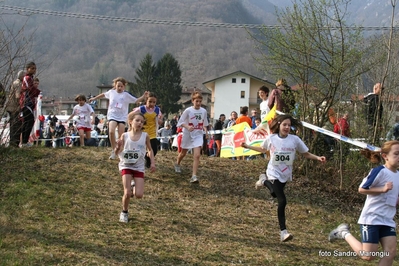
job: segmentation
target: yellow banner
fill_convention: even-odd
[[[241,143],[245,142],[247,144],[251,146],[260,146],[263,142],[267,135],[253,134],[251,128],[248,123],[244,122],[229,128],[223,133],[222,140],[222,145],[221,150],[220,157],[224,157],[226,158],[230,157],[247,156],[259,154],[259,152],[248,149],[241,148]]]

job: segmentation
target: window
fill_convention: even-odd
[[[232,83],[236,83],[236,78],[232,78]]]
[[[241,83],[246,83],[246,79],[244,78],[242,78],[241,81]]]
[[[241,91],[241,99],[245,98],[245,91]]]

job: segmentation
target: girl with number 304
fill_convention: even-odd
[[[284,188],[287,181],[292,181],[293,162],[295,158],[296,152],[301,153],[305,158],[319,161],[323,163],[327,160],[324,156],[318,156],[311,153],[305,143],[297,136],[290,133],[292,127],[297,128],[301,128],[301,123],[289,115],[278,115],[271,123],[270,128],[271,134],[267,136],[261,146],[257,147],[242,143],[241,147],[264,153],[270,151],[270,159],[267,167],[266,174],[261,174],[258,181],[256,183],[256,188],[264,186],[268,187],[272,196],[277,198],[278,204],[277,212],[280,229],[280,236],[282,243],[292,239],[293,235],[287,232],[286,226],[285,209],[287,201],[284,192]]]

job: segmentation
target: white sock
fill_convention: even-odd
[[[348,231],[342,231],[342,235],[341,235],[344,240],[345,240],[346,236],[350,235],[352,234]]]

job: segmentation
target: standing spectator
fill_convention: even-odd
[[[240,108],[240,115],[236,120],[236,124],[241,124],[239,123],[247,122],[250,127],[252,128],[252,121],[250,117],[248,115],[248,107],[246,106]]]
[[[279,79],[276,84],[276,88],[272,90],[272,91],[269,96],[268,102],[268,106],[271,110],[276,104],[276,110],[287,114],[292,112],[295,108],[295,97],[294,93],[291,88],[287,85],[287,81],[284,79]]]
[[[380,125],[381,123],[382,116],[383,110],[382,102],[380,98],[380,97],[384,89],[381,84],[382,83],[376,83],[373,88],[373,93],[370,93],[364,97],[363,101],[366,103],[366,119],[369,126],[374,128],[375,127],[377,122],[377,117]]]
[[[158,149],[158,143],[157,134],[159,126],[163,121],[163,117],[160,108],[156,105],[157,101],[157,98],[155,94],[151,92],[148,92],[145,99],[145,105],[141,105],[140,107],[134,109],[132,112],[140,112],[145,118],[146,122],[142,130],[149,135],[152,149],[154,157],[156,156]],[[146,167],[149,169],[151,161],[149,156],[146,156]]]
[[[45,147],[52,147],[53,140],[55,132],[55,126],[53,122],[52,121],[48,121],[45,129],[44,130],[43,134],[45,141],[44,140]]]
[[[242,143],[242,147],[264,153],[270,150],[270,159],[266,170],[266,174],[261,174],[258,181],[256,183],[256,188],[265,186],[269,188],[272,196],[277,198],[278,204],[277,215],[280,228],[280,239],[282,243],[290,240],[294,237],[286,230],[286,221],[285,210],[287,202],[284,190],[286,183],[292,180],[293,163],[296,157],[296,152],[301,153],[305,158],[319,161],[324,163],[327,159],[323,156],[320,157],[309,152],[308,148],[302,140],[298,136],[290,134],[291,130],[291,126],[299,127],[302,125],[290,115],[278,115],[271,123],[270,129],[272,134],[268,135],[260,147],[254,146],[250,146],[246,143]]]
[[[220,157],[221,145],[222,137],[222,133],[215,133],[214,136],[214,141],[216,145],[216,151],[215,155],[216,157]],[[223,130],[224,126],[224,122],[226,118],[224,114],[221,114],[216,122],[214,126],[214,130]]]
[[[262,101],[260,104],[260,110],[261,114],[260,117],[262,122],[264,119],[270,111],[268,104],[269,88],[265,86],[263,86],[259,88],[258,92],[259,96],[262,100]]]
[[[168,121],[165,121],[164,126],[165,127],[161,128],[158,130],[158,134],[160,137],[161,150],[167,150],[167,152],[170,148],[169,146],[171,135],[172,137],[172,132],[170,124]]]
[[[121,132],[125,132],[125,125],[127,120],[129,104],[132,103],[137,103],[143,100],[146,93],[138,99],[125,90],[127,82],[123,77],[118,77],[113,80],[113,88],[105,93],[103,93],[89,99],[89,102],[92,102],[104,97],[109,99],[109,103],[107,115],[108,125],[108,132],[112,150],[109,159],[116,159],[115,151],[116,143],[116,128],[121,136]]]
[[[79,142],[81,147],[85,146],[85,138],[89,141],[91,137],[91,124],[94,124],[95,118],[95,114],[92,108],[89,104],[86,103],[86,96],[82,94],[78,94],[75,99],[78,103],[74,108],[72,113],[68,119],[66,121],[67,124],[69,120],[71,120],[75,115],[77,120],[76,122],[76,126],[79,134],[80,139]],[[90,121],[90,116],[92,116],[92,118]]]
[[[29,142],[29,138],[33,128],[35,120],[34,113],[36,106],[36,99],[39,95],[40,91],[34,83],[34,76],[36,73],[36,65],[33,61],[26,64],[26,73],[22,83],[22,86],[20,98],[20,110],[21,108],[23,122],[22,127],[22,147],[29,147],[33,145]]]
[[[149,135],[141,130],[145,122],[144,116],[140,113],[131,112],[128,116],[128,121],[129,127],[128,131],[120,135],[116,145],[115,153],[118,154],[120,160],[119,165],[119,170],[121,173],[124,192],[122,200],[122,211],[120,214],[119,222],[128,223],[128,211],[130,198],[134,196],[139,199],[143,198],[144,188],[145,157],[146,149],[151,161],[150,168],[151,173],[155,171],[155,159],[152,151]]]
[[[22,82],[24,78],[25,72],[22,70],[17,73],[17,78],[12,84],[7,97],[6,109],[9,113],[10,117],[10,146],[18,147],[20,143],[20,138],[22,125],[22,121],[20,119],[21,110],[19,104],[20,97],[22,86]]]
[[[224,127],[228,128],[235,125],[236,124],[236,120],[238,116],[238,115],[236,111],[232,111],[230,115],[230,117],[228,121],[227,120],[227,125]]]
[[[368,150],[364,151],[363,155],[373,163],[384,160],[385,164],[372,169],[367,176],[363,180],[358,188],[358,192],[366,196],[365,203],[357,223],[360,224],[361,242],[352,235],[348,224],[343,223],[330,232],[328,239],[330,241],[341,239],[346,241],[352,249],[362,259],[369,261],[375,258],[379,252],[379,243],[381,243],[384,255],[380,257],[379,265],[392,265],[396,254],[397,247],[397,243],[395,215],[397,211],[399,188],[399,162],[398,158],[399,150],[399,141],[389,141],[384,143],[380,151],[376,152],[372,152]]]
[[[350,130],[350,126],[348,121],[349,117],[349,113],[347,112],[345,112],[342,118],[340,118],[336,124],[334,126],[334,132],[341,135],[348,137],[351,137]]]
[[[194,91],[191,96],[193,106],[186,109],[183,113],[178,122],[177,127],[183,127],[183,134],[181,144],[182,151],[178,153],[176,164],[174,165],[176,173],[181,173],[181,168],[180,166],[181,162],[186,155],[189,149],[193,149],[193,159],[192,176],[190,180],[191,183],[198,183],[197,170],[198,170],[201,152],[201,149],[203,145],[203,138],[204,130],[207,136],[207,125],[208,127],[207,111],[203,108],[201,106],[203,98],[200,92]]]
[[[388,132],[386,136],[386,140],[399,140],[399,122],[396,122]]]
[[[257,128],[256,127],[255,121],[258,116],[257,115],[257,111],[256,109],[252,109],[251,112],[251,118],[250,116],[251,120],[251,124],[252,124],[251,128],[253,129]]]
[[[65,131],[65,127],[62,122],[63,121],[59,120],[57,125],[55,129],[55,139],[56,147],[63,147],[65,142],[64,141]]]
[[[177,128],[178,116],[176,115],[174,115],[170,122],[172,133],[172,135],[176,135],[177,133]]]

